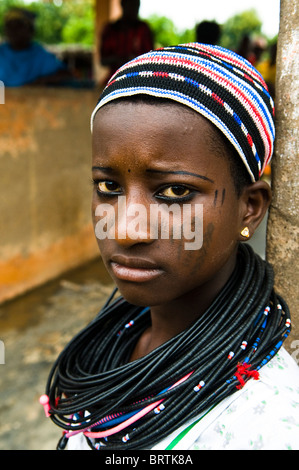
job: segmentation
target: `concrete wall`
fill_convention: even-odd
[[[91,195],[90,174],[90,130],[89,125],[90,115],[99,95],[99,91],[58,88],[42,88],[24,87],[17,89],[5,89],[5,104],[0,104],[0,303],[25,292],[99,255],[91,223],[90,199]],[[98,51],[101,31],[107,21],[115,19],[121,15],[120,0],[95,0],[96,22],[96,32],[93,63],[93,73],[95,81],[100,82],[106,71],[99,63]]]
[[[5,104],[0,105],[0,265],[0,302],[7,300],[58,275],[67,270],[95,257],[98,251],[91,224],[90,200],[91,196],[90,169],[91,144],[89,123],[90,115],[99,94],[98,91],[57,88],[28,88],[6,89]]]

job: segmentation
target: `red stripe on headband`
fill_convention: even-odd
[[[250,63],[249,62],[249,66],[246,62],[241,61],[235,56],[232,54],[226,53],[223,51],[217,50],[217,48],[213,49],[213,55],[224,60],[225,60],[238,66],[243,70],[247,70],[247,72],[254,76],[257,81],[261,83],[262,83],[263,87],[267,88],[266,84],[264,80],[258,72],[252,67]],[[203,48],[204,49],[208,51],[208,54],[210,51],[210,46],[206,46],[205,44],[200,44],[200,49],[196,47],[196,43],[195,42],[194,47],[194,48],[199,50],[200,52]],[[252,78],[248,77],[245,78],[249,78],[252,82]]]

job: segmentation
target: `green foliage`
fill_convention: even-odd
[[[235,15],[227,20],[222,26],[222,32],[220,42],[221,46],[231,49],[236,50],[243,36],[247,34],[251,37],[258,36],[262,36],[261,31],[262,23],[254,9],[251,9]],[[160,17],[156,15],[153,15],[147,19],[153,31],[155,39],[155,46],[160,47],[170,45],[195,41],[195,25],[193,29],[188,29],[182,32],[178,31],[174,23],[166,17]]]
[[[195,29],[187,29],[179,33],[179,39],[178,43],[183,44],[193,42],[196,40],[195,35]]]
[[[176,35],[174,23],[170,19],[165,16],[161,17],[157,15],[152,15],[147,19],[147,23],[148,23],[154,35],[155,47],[162,47],[166,45],[171,45],[176,44],[177,39],[177,35]]]
[[[3,18],[6,11],[15,6],[25,8],[37,14],[35,25],[35,39],[40,42],[46,44],[73,43],[78,43],[86,45],[94,45],[94,30],[95,24],[93,4],[93,0],[82,0],[66,1],[62,2],[61,6],[55,5],[55,3],[34,1],[26,5],[23,0],[1,0],[0,7],[0,35],[3,36]]]
[[[152,15],[146,20],[151,28],[153,32],[154,37],[155,47],[162,47],[171,45],[175,45],[181,43],[190,42],[195,40],[195,31],[191,29],[180,32],[178,31],[173,22],[173,21],[166,17],[165,16],[161,17],[157,15]]]
[[[37,14],[35,26],[35,39],[41,43],[50,44],[56,44],[62,42],[62,38],[63,30],[68,20],[67,16],[62,7],[57,6],[52,3],[40,3],[37,2],[30,4],[29,8]]]
[[[74,43],[88,45],[94,45],[94,29],[95,25],[94,6],[94,0],[63,0],[60,6],[52,2],[33,1],[29,4],[25,4],[23,0],[0,0],[0,36],[3,36],[3,16],[8,9],[13,6],[18,6],[25,7],[37,13],[35,39],[44,44]],[[243,35],[248,34],[252,36],[261,34],[262,23],[255,10],[249,10],[235,15],[227,20],[222,26],[221,45],[228,48],[233,49],[237,48]],[[168,45],[180,44],[195,41],[195,24],[193,29],[188,29],[184,31],[179,31],[172,20],[164,16],[153,15],[146,19],[153,31],[156,47],[162,47]]]
[[[89,8],[84,16],[79,16],[79,17],[72,15],[67,21],[63,29],[62,34],[62,43],[80,44],[89,46],[94,44],[94,25],[95,19],[93,10]]]
[[[227,20],[222,26],[221,45],[229,49],[236,50],[241,40],[244,35],[248,35],[251,37],[257,36],[261,36],[262,23],[254,9],[251,9],[235,15]]]

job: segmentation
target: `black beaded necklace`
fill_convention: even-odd
[[[113,299],[115,292],[95,319],[73,339],[60,355],[52,368],[46,388],[46,394],[49,398],[49,414],[54,423],[64,429],[63,437],[57,448],[63,448],[69,437],[78,432],[83,432],[90,447],[94,449],[149,449],[184,423],[206,411],[236,391],[251,377],[258,378],[258,370],[274,356],[290,332],[290,320],[288,307],[282,298],[275,294],[273,287],[273,272],[271,266],[254,253],[250,247],[242,244],[239,250],[237,266],[230,279],[209,308],[193,325],[144,357],[130,363],[129,359],[136,343],[143,331],[150,326],[150,309],[130,305],[122,298]]]

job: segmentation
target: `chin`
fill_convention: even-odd
[[[145,284],[140,285],[140,284],[137,285],[133,283],[127,283],[124,286],[123,283],[117,283],[117,286],[120,293],[126,301],[133,305],[143,307],[151,307],[162,304],[168,300],[163,298],[157,290],[150,287],[145,286]]]

